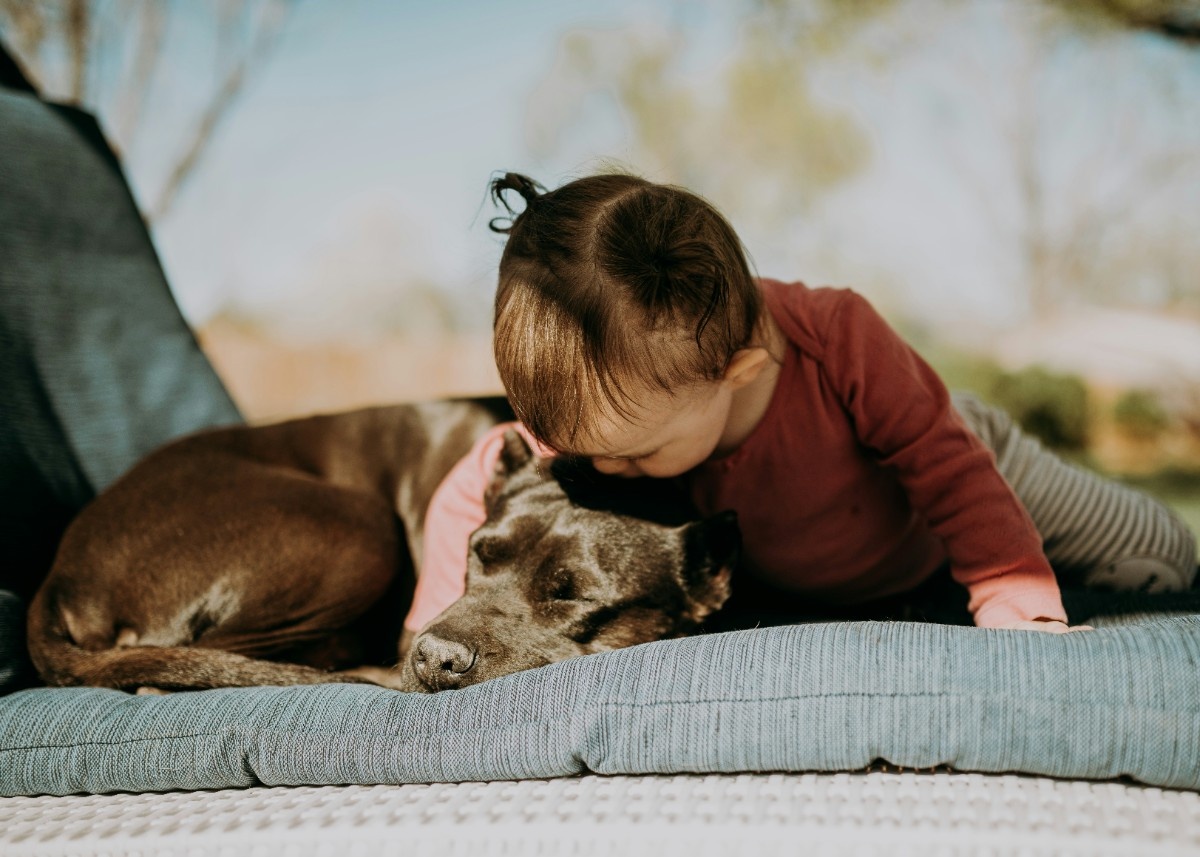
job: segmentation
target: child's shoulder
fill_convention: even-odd
[[[848,309],[853,314],[858,307],[866,304],[865,299],[849,288],[811,287],[800,281],[787,282],[761,277],[757,282],[764,298],[765,306],[784,333],[793,344],[816,357],[822,357],[829,342],[831,330]]]

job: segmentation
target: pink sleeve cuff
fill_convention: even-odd
[[[970,587],[971,601],[970,605],[976,626],[990,628],[1004,627],[1019,622],[1043,618],[1066,622],[1067,618],[1056,579],[1039,574],[1007,574]]]

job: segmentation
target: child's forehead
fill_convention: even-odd
[[[682,414],[695,405],[695,396],[693,390],[681,395],[659,390],[647,391],[643,395],[624,403],[619,408],[616,404],[600,403],[590,412],[581,413],[579,422],[569,436],[553,439],[549,445],[561,454],[592,458],[599,457],[637,457],[653,451],[663,432]]]
[[[604,457],[620,454],[622,449],[640,441],[648,430],[646,424],[612,413],[582,415],[579,423],[571,432],[563,432],[562,437],[550,437],[548,445],[560,454],[587,458]]]
[[[653,431],[634,425],[627,425],[622,427],[610,426],[606,429],[595,429],[585,432],[576,433],[567,443],[553,446],[559,454],[585,458],[636,457],[652,451],[653,439]]]

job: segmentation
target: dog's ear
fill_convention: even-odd
[[[534,458],[532,450],[521,434],[512,429],[507,429],[503,436],[503,444],[484,498],[486,506],[490,509],[495,499],[501,492],[505,484],[514,474],[528,466]]]
[[[533,457],[532,450],[521,434],[513,429],[507,429],[504,434],[502,448],[497,464],[497,475],[509,476],[526,466]]]
[[[686,555],[685,582],[690,601],[694,603],[693,616],[696,622],[702,622],[712,613],[721,608],[730,595],[730,579],[740,553],[741,539],[735,512],[725,511],[700,521],[686,525]]]

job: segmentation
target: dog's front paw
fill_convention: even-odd
[[[380,667],[376,666],[364,666],[342,671],[338,674],[350,680],[373,684],[390,689],[409,692],[421,691],[422,689],[409,669]]]
[[[397,665],[395,672],[397,676],[397,680],[396,689],[412,693],[431,693],[431,690],[424,685],[417,677],[409,660],[405,659],[401,664]]]

